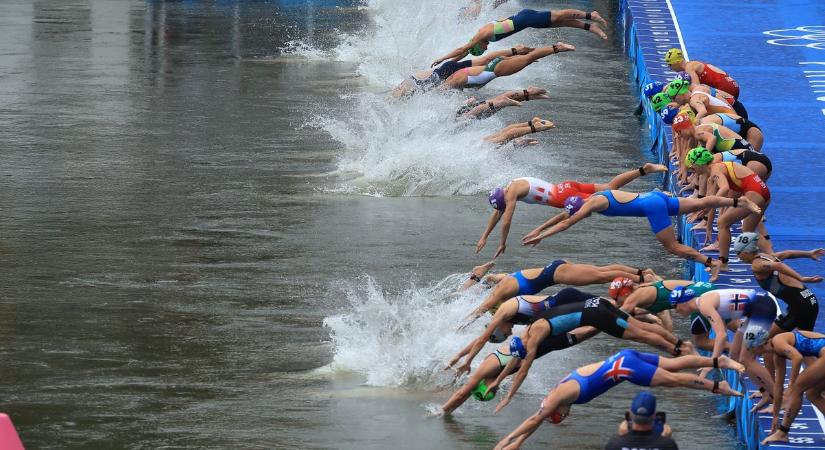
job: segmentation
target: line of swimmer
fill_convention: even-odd
[[[771,199],[766,182],[773,168],[770,159],[760,152],[764,137],[739,100],[739,84],[718,66],[696,61],[686,61],[679,49],[670,49],[664,59],[678,75],[669,83],[651,83],[643,89],[653,108],[674,131],[674,145],[670,156],[683,191],[694,190],[690,197],[676,197],[663,192],[632,193],[620,189],[641,176],[668,171],[666,166],[650,163],[618,175],[605,184],[570,181],[555,183],[524,176],[491,191],[487,199],[494,209],[477,244],[476,253],[481,253],[499,221],[501,237],[493,258],[504,253],[517,202],[558,207],[561,211],[522,237],[521,244],[533,246],[593,215],[646,217],[656,238],[668,252],[706,265],[711,281],[663,280],[651,270],[617,264],[598,266],[557,259],[544,267],[524,269],[510,274],[492,274],[493,261],[474,267],[462,290],[481,284],[491,291],[458,327],[461,331],[486,313],[493,315],[483,332],[453,356],[446,366],[460,376],[469,372],[469,378],[440,409],[448,415],[471,397],[481,401],[492,401],[505,378],[515,373],[510,388],[495,408],[496,413],[507,406],[518,391],[536,358],[580,343],[602,332],[614,337],[644,343],[666,353],[668,357],[624,349],[606,359],[575,369],[558,383],[542,401],[539,410],[497,444],[496,449],[517,449],[545,421],[558,424],[569,415],[573,405],[586,403],[625,380],[640,386],[686,387],[729,396],[743,396],[717,377],[707,378],[714,370],[725,369],[747,374],[760,388],[757,409],[770,408],[774,416],[771,433],[764,441],[787,441],[791,424],[800,410],[803,392],[820,411],[825,411],[825,335],[812,332],[818,313],[818,301],[804,283],[822,282],[821,276],[802,276],[782,261],[793,258],[821,258],[824,249],[774,251],[762,219]],[[540,11],[525,9],[515,15],[483,25],[468,43],[433,61],[434,68],[413,74],[392,91],[398,98],[433,89],[479,88],[498,77],[514,74],[540,58],[576,48],[563,43],[537,49],[519,45],[506,50],[486,52],[488,43],[501,40],[528,28],[570,27],[586,30],[608,39],[602,28],[607,23],[597,11],[586,12],[578,10]],[[749,264],[761,289],[719,289],[712,283],[727,269],[732,225],[741,221],[744,230],[732,245],[739,259]],[[718,260],[677,241],[670,217],[685,214],[695,227],[706,227],[709,241],[718,208],[718,240],[702,250],[719,250]],[[458,114],[479,119],[525,100],[546,99],[545,90],[533,87],[481,101],[471,100]],[[552,122],[536,118],[526,123],[514,124],[486,138],[491,143],[525,145],[537,142],[521,136],[553,128]],[[534,295],[553,285],[581,286],[610,283],[608,299],[569,286],[550,296]],[[670,310],[690,318],[690,342],[674,334]],[[471,364],[488,341],[501,344],[471,372]],[[787,361],[791,362],[790,384],[786,395],[784,385]],[[512,336],[513,325],[527,325],[518,336]],[[786,303],[787,313],[781,314],[776,298]],[[698,356],[696,348],[711,352],[709,357]],[[697,373],[683,373],[684,369],[702,369]],[[736,333],[729,343],[727,330]],[[764,354],[764,366],[756,357]]]

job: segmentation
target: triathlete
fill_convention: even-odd
[[[502,231],[501,242],[494,256],[495,258],[504,253],[513,215],[518,201],[530,204],[548,205],[557,208],[563,208],[565,200],[569,197],[574,195],[586,198],[598,191],[613,189],[618,189],[640,177],[652,173],[667,172],[667,167],[659,164],[647,163],[637,169],[621,173],[607,183],[582,183],[577,181],[567,180],[560,183],[551,183],[537,178],[525,177],[513,179],[503,188],[494,188],[488,196],[488,201],[494,210],[481,237],[476,245],[476,253],[480,252],[484,247],[490,234],[495,228],[499,221],[502,220]]]
[[[546,420],[551,423],[558,424],[567,417],[573,404],[582,404],[587,403],[623,381],[627,381],[640,386],[685,387],[710,391],[721,395],[742,396],[724,381],[710,381],[689,373],[679,373],[680,370],[704,367],[727,368],[742,372],[742,366],[726,357],[712,358],[691,355],[674,358],[667,358],[654,354],[625,349],[600,362],[584,366],[572,372],[560,381],[543,400],[537,413],[527,419],[516,429],[497,444],[496,449],[518,449],[531,434]]]
[[[576,19],[595,20],[606,26],[606,22],[597,11],[588,12],[572,9],[567,9],[555,11],[537,11],[525,8],[518,13],[505,19],[490,22],[481,27],[468,43],[437,59],[431,65],[435,66],[443,61],[448,60],[458,61],[462,59],[468,54],[479,56],[484,53],[490,42],[501,40],[527,28],[571,27],[580,28],[591,31],[606,40],[607,36],[598,25],[586,23]]]
[[[523,237],[522,241],[523,245],[536,245],[543,239],[563,231],[594,213],[600,213],[606,216],[621,216],[646,217],[656,238],[668,252],[684,258],[690,258],[711,268],[710,282],[717,280],[720,261],[704,255],[694,248],[678,243],[669,217],[710,208],[733,206],[732,210],[739,208],[756,214],[761,213],[760,208],[747,198],[735,199],[712,195],[701,198],[684,198],[672,197],[657,191],[639,194],[616,190],[606,190],[592,195],[585,201],[575,196],[568,198],[566,204],[569,216],[563,213],[549,220]]]
[[[523,55],[507,56],[499,56],[483,66],[474,66],[463,68],[452,73],[440,86],[444,89],[480,88],[496,78],[515,74],[534,62],[547,56],[562,52],[574,51],[576,47],[563,43],[554,44],[556,45],[537,48]]]
[[[686,61],[682,51],[676,48],[672,48],[665,53],[664,60],[674,72],[686,72],[690,77],[690,81],[691,85],[704,84],[721,90],[737,98],[739,97],[740,91],[738,83],[723,70],[713,65],[697,61]]]
[[[731,104],[714,96],[702,89],[696,88],[690,90],[690,82],[685,80],[678,79],[670,82],[665,90],[666,95],[672,99],[672,101],[681,106],[689,104],[696,113],[695,120],[700,120],[704,117],[710,114],[737,114]]]
[[[524,101],[548,99],[551,98],[545,94],[548,92],[544,89],[531,86],[526,89],[510,91],[486,100],[478,100],[472,97],[460,108],[455,115],[466,118],[481,119],[489,117],[507,106],[520,106]]]
[[[671,301],[670,297],[672,290],[678,287],[686,289],[692,289],[697,296],[717,288],[712,284],[705,282],[696,282],[685,280],[659,280],[651,283],[637,284],[628,278],[621,277],[613,280],[609,288],[609,296],[618,302],[620,309],[632,314],[638,307],[654,314],[662,314],[663,325],[667,330],[672,330],[672,322],[668,311],[675,306]]]
[[[759,234],[752,232],[745,232],[740,234],[734,242],[733,249],[741,261],[751,264],[751,268],[755,278],[760,287],[784,302],[788,305],[787,313],[781,316],[776,322],[777,328],[774,333],[781,329],[785,331],[791,331],[796,328],[812,332],[818,316],[819,308],[818,301],[815,295],[804,283],[818,283],[823,281],[823,276],[803,276],[781,261],[786,259],[799,258],[810,258],[818,261],[825,253],[825,249],[820,248],[809,251],[790,250],[782,251],[771,254],[759,253],[758,246]]]

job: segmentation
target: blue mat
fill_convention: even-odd
[[[768,225],[776,249],[808,249],[823,245],[825,238],[825,209],[818,204],[825,194],[825,183],[816,176],[825,166],[817,161],[825,134],[825,26],[815,26],[825,15],[825,2],[795,1],[763,1],[673,0],[671,9],[666,0],[622,0],[620,19],[624,29],[625,48],[634,65],[634,76],[639,89],[650,81],[666,81],[674,75],[663,62],[663,55],[670,47],[682,48],[690,59],[705,61],[723,68],[739,82],[741,89],[740,100],[748,109],[750,118],[761,127],[765,135],[764,151],[774,161],[774,171],[769,182],[772,193],[772,203],[767,211]],[[765,448],[825,448],[825,418],[806,401],[793,426],[789,444],[769,446]],[[771,416],[750,413],[752,402],[748,399],[730,399],[729,408],[736,411],[739,439],[750,449],[762,448],[759,443],[769,431]],[[672,131],[658,119],[647,102],[642,102],[655,158],[672,167],[668,158]],[[732,257],[729,272],[722,274],[717,284],[723,287],[757,287],[748,266]],[[684,243],[699,248],[705,237],[705,230],[692,231],[683,219],[678,222],[679,234]],[[791,260],[790,264],[803,275],[823,273],[822,264],[809,260]],[[755,389],[753,384],[730,373],[726,376],[734,387],[750,392]],[[707,280],[702,265],[691,264],[688,270],[696,280]],[[825,298],[825,285],[810,285],[819,298]],[[825,330],[824,311],[817,320],[817,331]],[[665,186],[673,191],[675,184],[671,178]],[[708,11],[724,11],[719,15]]]

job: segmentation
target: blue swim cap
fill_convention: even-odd
[[[568,214],[571,216],[578,212],[582,205],[583,205],[584,201],[580,196],[571,196],[566,199],[564,203],[564,207]]]
[[[661,110],[659,114],[665,124],[670,125],[672,124],[675,118],[679,113],[679,109],[674,107],[670,107],[668,106]]]
[[[511,341],[510,346],[510,355],[519,359],[523,359],[527,356],[527,352],[525,347],[520,337],[514,336]]]
[[[649,99],[654,95],[661,92],[667,84],[662,82],[655,81],[645,85],[643,89],[644,95]]]
[[[689,301],[696,297],[696,293],[694,289],[683,286],[678,286],[672,290],[669,297],[670,299],[671,306],[675,306]]]

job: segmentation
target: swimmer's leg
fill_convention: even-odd
[[[554,274],[554,282],[557,284],[563,284],[573,286],[583,286],[593,284],[610,283],[614,278],[621,277],[626,277],[638,282],[639,278],[635,270],[631,272],[620,270],[603,270],[594,265],[567,263],[558,266]]]
[[[741,397],[742,394],[732,389],[726,381],[721,381],[716,385],[713,381],[699,377],[695,375],[687,373],[678,373],[670,372],[660,367],[655,372],[650,384],[651,387],[661,386],[672,387],[685,387],[689,388],[709,391],[713,392],[715,384],[718,394]]]
[[[595,191],[612,190],[617,190],[636,179],[646,174],[655,173],[667,172],[667,167],[659,164],[646,163],[639,169],[635,169],[624,172],[616,176],[607,184],[601,183],[595,184]]]
[[[627,321],[629,326],[627,327],[622,335],[622,339],[626,339],[650,345],[654,347],[665,351],[674,354],[674,342],[670,342],[661,335],[643,329],[639,324],[643,322],[631,317]]]
[[[589,13],[581,10],[571,9],[555,10],[551,12],[551,27],[559,27],[565,25],[558,25],[559,21],[572,20],[590,20],[598,22],[603,26],[607,26],[606,20],[602,17],[598,11],[593,11]]]
[[[697,250],[692,247],[679,243],[671,226],[660,231],[656,234],[656,238],[669,253],[707,265],[709,262],[711,269],[710,281],[712,282],[718,279],[718,273],[722,263],[717,259],[709,261],[709,257],[702,254]],[[699,199],[690,199],[694,201]]]
[[[563,43],[557,43],[556,45],[548,47],[543,47],[537,48],[530,52],[524,55],[518,55],[501,60],[495,67],[494,72],[497,77],[512,75],[520,71],[530,64],[544,57],[557,53],[569,51],[574,51],[575,47],[571,45]]]
[[[674,358],[659,357],[659,367],[671,372],[676,372],[687,369],[693,369],[709,367],[714,367],[713,358],[694,355],[687,355]],[[741,364],[723,355],[718,358],[718,368],[725,369],[732,369],[742,373],[746,368]]]

